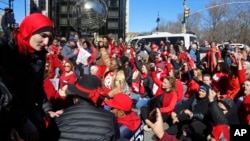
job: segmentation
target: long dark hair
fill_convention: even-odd
[[[170,82],[171,86],[170,91],[176,91],[176,87],[175,82],[176,84],[176,79],[174,77],[168,76],[165,78]]]

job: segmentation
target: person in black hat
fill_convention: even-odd
[[[60,140],[68,141],[77,140],[105,140],[114,141],[120,137],[119,131],[119,127],[115,117],[112,113],[98,106],[98,101],[100,94],[100,87],[102,86],[101,81],[97,76],[91,75],[84,75],[79,79],[76,84],[72,85],[67,85],[62,88],[59,92],[60,96],[74,96],[74,105],[69,107],[65,109],[63,114],[59,117],[56,120],[57,125],[60,132]]]

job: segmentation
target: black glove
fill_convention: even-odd
[[[33,123],[28,119],[27,120],[24,124],[21,129],[23,131],[21,131],[23,135],[23,137],[25,141],[39,141],[39,134],[37,129]]]

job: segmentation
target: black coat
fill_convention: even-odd
[[[188,119],[190,118],[183,114],[183,110],[188,109],[193,113],[192,121],[193,119],[201,121],[207,120],[208,115],[209,106],[209,102],[207,97],[203,98],[202,99],[198,98],[197,94],[196,94],[191,97],[191,98],[186,101],[181,105],[174,110],[178,115],[178,119],[182,121],[183,120],[190,120]]]
[[[31,55],[25,54],[19,54],[16,46],[10,44],[1,38],[0,41],[0,65],[2,69],[2,72],[4,76],[4,81],[7,87],[12,94],[13,98],[10,112],[11,111],[12,117],[11,115],[13,125],[16,127],[22,126],[28,118],[37,125],[40,124],[44,124],[43,119],[45,112],[51,110],[51,106],[46,97],[45,93],[43,89],[43,79],[46,55],[47,52],[45,50],[40,52],[35,53]]]
[[[60,137],[59,141],[114,141],[119,138],[119,127],[116,120],[115,116],[110,112],[101,108],[96,108],[92,103],[85,101],[82,102],[72,106],[65,109],[63,114],[59,117],[56,120],[57,125],[60,132]]]

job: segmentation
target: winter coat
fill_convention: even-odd
[[[61,132],[60,136],[59,141],[71,141],[82,140],[91,141],[89,140],[96,141],[114,141],[119,138],[119,128],[116,119],[112,113],[103,109],[95,107],[92,103],[85,101],[79,103],[65,109],[63,114],[60,117],[56,118],[56,122],[59,130]]]
[[[51,110],[51,106],[46,97],[43,87],[43,78],[45,67],[46,53],[45,49],[40,52],[35,52],[31,54],[25,53],[21,55],[18,51],[18,47],[12,44],[8,44],[1,39],[0,48],[0,65],[5,73],[6,75],[6,84],[9,90],[13,95],[12,107],[11,108],[13,124],[15,126],[22,126],[28,119],[32,119],[32,122],[36,124],[43,124],[41,120],[47,111]]]

